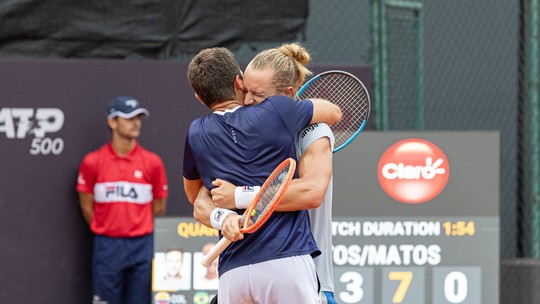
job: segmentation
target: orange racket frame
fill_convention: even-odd
[[[240,232],[245,233],[252,233],[259,229],[268,219],[272,214],[282,199],[294,175],[296,168],[296,162],[293,158],[288,158],[278,165],[270,175],[261,187],[260,190],[247,208],[242,217],[243,223],[242,221]],[[279,188],[274,195],[270,204],[265,209],[263,214],[251,225],[251,221],[257,206],[260,202],[261,198],[267,191],[269,186],[271,185],[287,166],[289,166],[286,176],[282,177],[283,180],[280,184]],[[218,243],[202,258],[202,265],[206,267],[210,266],[214,259],[218,257],[232,242],[224,237],[222,237]]]

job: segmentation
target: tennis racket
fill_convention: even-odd
[[[258,193],[244,213],[241,219],[242,223],[240,232],[245,233],[252,233],[259,229],[267,220],[271,215],[283,197],[293,177],[296,167],[296,161],[289,157],[276,167],[261,187]],[[208,267],[229,245],[231,241],[223,237],[202,259],[202,265]]]
[[[330,127],[334,134],[335,140],[333,153],[337,152],[344,148],[353,141],[364,128],[369,117],[370,111],[370,99],[368,91],[362,82],[356,77],[348,72],[336,70],[331,70],[319,74],[313,77],[301,87],[297,94],[297,100],[303,100],[313,98],[320,98],[325,99],[339,106],[343,114],[341,120]]]

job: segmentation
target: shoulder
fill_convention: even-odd
[[[312,101],[308,100],[297,101],[287,96],[273,96],[268,98],[262,103],[257,106],[271,107],[279,112],[283,114],[304,113],[308,113],[313,107]]]
[[[272,96],[267,98],[264,102],[263,101],[259,106],[267,107],[282,108],[290,108],[295,107],[297,102],[293,99],[287,96],[277,95],[276,96]]]
[[[161,158],[158,154],[143,147],[139,145],[138,149],[139,149],[138,153],[148,161],[159,164],[162,163],[162,159]]]
[[[99,159],[99,158],[108,153],[108,144],[105,144],[99,148],[86,154],[83,159],[83,163],[88,163],[86,164],[92,163],[96,163]]]
[[[195,119],[191,122],[190,127],[196,126],[200,124],[203,120],[207,119],[209,115],[205,115],[207,116],[200,117]]]
[[[201,117],[197,118],[190,123],[187,134],[192,135],[200,133],[202,129],[208,127],[209,123],[211,126],[211,123],[210,123],[212,115],[216,115],[214,114],[208,114],[208,115]]]
[[[318,123],[309,125],[301,130],[298,136],[298,143],[300,151],[302,154],[311,144],[319,139],[326,137],[329,139],[332,150],[334,147],[334,136],[332,131],[329,126],[325,123]]]
[[[270,104],[279,105],[295,106],[295,107],[303,105],[311,105],[313,101],[309,100],[302,100],[298,101],[288,96],[280,95],[276,95],[274,96],[268,97],[266,101],[260,104],[266,104],[264,103],[270,102]]]
[[[289,102],[296,102],[295,100],[287,96],[281,95],[276,95],[274,96],[268,97],[267,100],[274,103]]]
[[[333,139],[333,133],[330,128],[326,123],[317,123],[309,125],[300,131],[299,135],[299,139],[301,140],[308,137],[314,137],[318,138],[325,137],[329,137]]]

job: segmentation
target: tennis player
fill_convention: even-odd
[[[212,183],[218,176],[239,185],[262,184],[266,178],[281,161],[290,157],[295,158],[294,141],[298,132],[309,124],[319,122],[335,123],[342,117],[338,107],[324,100],[296,102],[285,96],[274,96],[257,106],[243,107],[243,89],[240,69],[232,54],[224,48],[212,48],[201,51],[190,63],[188,77],[198,99],[209,107],[214,113],[194,121],[189,128],[184,153],[184,185],[187,197],[194,205],[194,215],[200,221],[221,230],[223,235],[233,242],[220,256],[218,271],[220,275],[219,290],[219,303],[319,303],[317,277],[313,257],[320,253],[311,234],[308,214],[304,210],[292,212],[277,212],[255,233],[243,236],[239,231],[240,210],[233,211],[200,204],[195,199],[203,183],[208,188],[212,188]]]
[[[308,209],[312,233],[322,254],[314,259],[321,285],[321,303],[336,303],[334,296],[334,285],[332,251],[332,161],[334,137],[330,127],[322,122],[305,127],[298,135],[296,151],[301,159],[298,166],[299,178],[292,182],[288,189],[285,197],[280,203],[277,210],[282,211],[289,211],[303,209]],[[311,73],[305,66],[310,61],[310,55],[303,47],[297,44],[285,44],[280,47],[267,50],[262,52],[255,57],[248,66],[245,72],[243,81],[246,105],[255,105],[264,101],[264,96],[279,95],[294,97],[304,81],[304,76]],[[217,207],[234,209],[236,206],[248,204],[255,196],[259,188],[255,186],[242,186],[236,187],[230,183],[221,179],[216,179],[213,184],[218,187],[211,189],[212,199]]]

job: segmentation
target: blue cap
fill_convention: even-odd
[[[142,114],[146,116],[151,115],[147,109],[141,107],[139,102],[135,98],[127,96],[118,96],[109,102],[108,107],[108,114],[107,118],[121,117],[128,119],[136,116]]]

